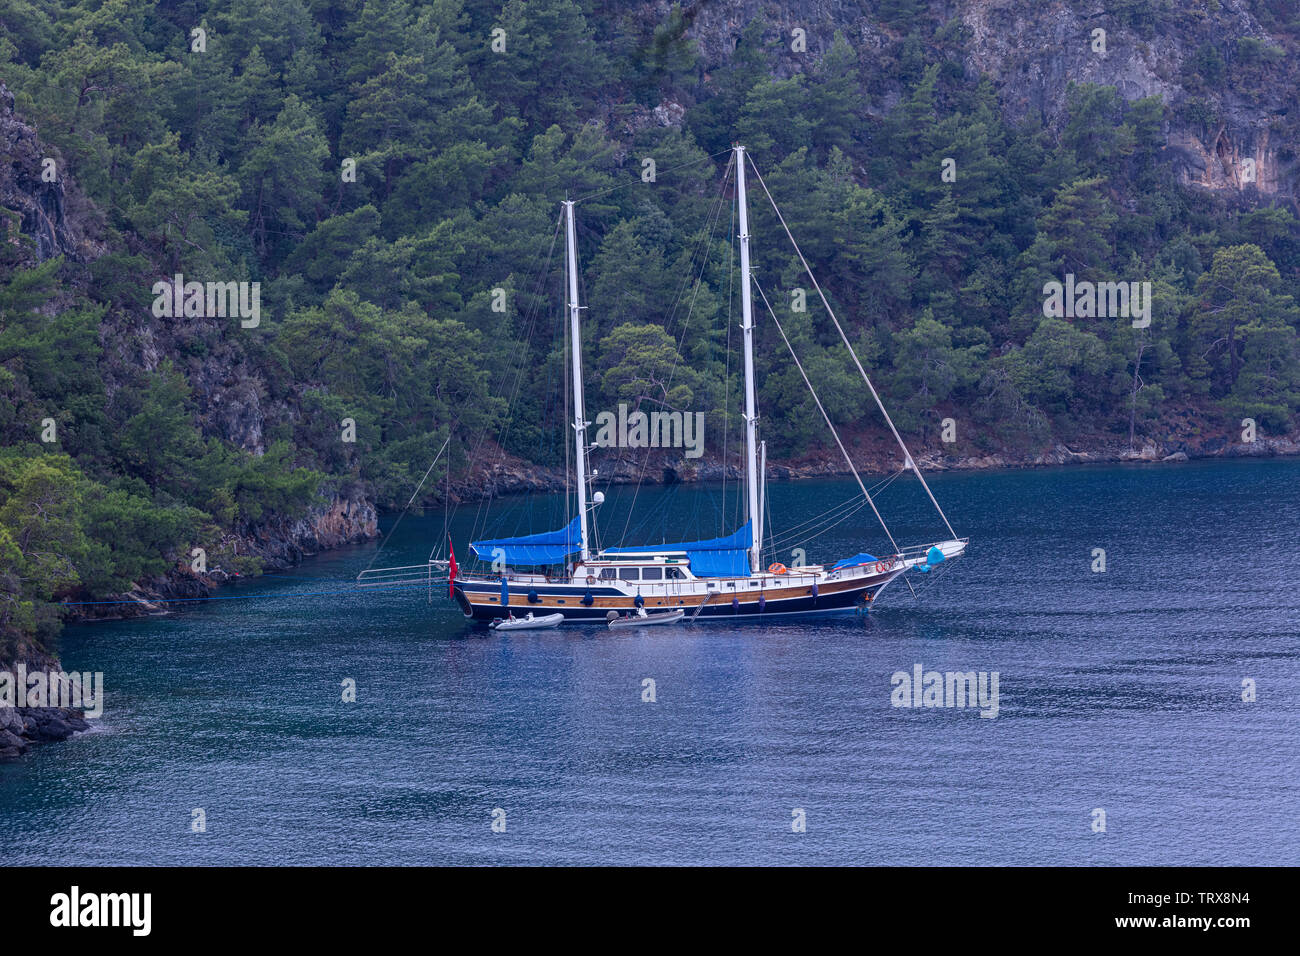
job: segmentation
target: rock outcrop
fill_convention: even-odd
[[[9,760],[22,756],[35,744],[58,741],[89,729],[90,725],[83,710],[67,707],[41,707],[9,706],[10,701],[0,700],[0,761]],[[41,650],[28,648],[23,652],[23,660],[27,673],[44,672],[57,672],[61,670],[57,658]],[[12,679],[19,677],[15,662],[0,661],[0,672],[7,672]],[[11,688],[12,692],[17,693],[17,688]]]
[[[1126,101],[1159,95],[1167,106],[1166,143],[1181,183],[1241,202],[1280,201],[1296,205],[1300,173],[1300,65],[1293,36],[1273,36],[1256,18],[1247,0],[1195,0],[1189,3],[1108,4],[1099,0],[938,0],[918,4],[918,18],[891,22],[882,16],[880,0],[698,0],[682,4],[686,33],[701,55],[703,72],[698,96],[708,96],[711,72],[732,59],[745,27],[760,16],[766,25],[764,41],[779,58],[774,72],[780,77],[811,70],[829,48],[836,30],[843,32],[863,65],[897,56],[907,32],[922,19],[930,21],[921,33],[932,57],[939,24],[946,24],[943,54],[958,55],[969,76],[988,76],[997,90],[1004,114],[1012,123],[1031,118],[1058,130],[1064,124],[1068,89],[1071,82],[1113,86]],[[866,110],[876,116],[891,109],[907,91],[890,71],[872,91]],[[681,108],[667,100],[638,120],[624,120],[630,130],[642,125],[680,125]],[[632,23],[662,23],[670,6],[668,0],[626,3]],[[802,51],[792,50],[794,30],[803,30]]]
[[[100,370],[110,397],[124,383],[169,361],[183,370],[193,393],[201,431],[257,455],[265,451],[268,422],[281,423],[291,414],[285,403],[267,400],[268,390],[238,338],[224,333],[213,319],[193,318],[181,323],[153,316],[148,308],[124,310],[109,308],[101,321],[99,339],[103,348]],[[11,259],[27,268],[60,256],[74,267],[65,271],[70,289],[88,289],[92,265],[110,250],[104,241],[101,215],[63,171],[60,153],[42,142],[36,131],[15,113],[15,96],[0,82],[0,238],[19,250]],[[333,492],[301,518],[273,517],[255,526],[229,530],[225,542],[234,553],[257,558],[264,569],[284,570],[321,551],[377,536],[376,506],[359,493]],[[204,597],[233,575],[219,568],[195,574],[183,558],[176,568],[160,577],[139,581],[125,594],[95,596],[101,603],[81,605],[69,620],[121,618],[165,612],[171,599]],[[63,739],[89,726],[80,711],[53,707],[0,707],[0,759],[18,756],[35,743]],[[0,659],[0,670],[12,672],[20,661],[30,670],[61,671],[60,661],[29,638],[5,634],[3,645],[12,660]],[[138,282],[147,289],[149,276],[139,275]]]
[[[35,130],[16,117],[14,95],[0,81],[0,193],[0,209],[16,215],[16,234],[9,230],[9,241],[18,244],[29,240],[28,259],[33,265],[61,255],[77,263],[90,261],[103,253],[103,245],[88,234],[87,225],[95,218],[91,209],[78,191],[66,189],[60,153],[41,143]]]
[[[87,730],[91,727],[81,711],[69,708],[27,708],[0,706],[0,760],[12,759],[21,756],[34,744],[64,740],[76,733]]]

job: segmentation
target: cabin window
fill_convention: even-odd
[[[662,579],[662,569],[658,567],[648,567],[642,569],[642,580],[653,581],[657,581]]]
[[[681,569],[674,567],[670,567],[666,569],[665,575],[669,580],[685,579],[685,575]]]
[[[619,568],[619,578],[625,581],[635,581],[639,580],[639,568]]]
[[[599,576],[601,580],[614,580],[616,577],[616,569],[607,567],[601,569]]]

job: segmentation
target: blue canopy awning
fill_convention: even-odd
[[[878,559],[869,553],[862,552],[852,557],[843,559],[832,566],[831,571],[848,567],[853,567],[874,562]]]
[[[562,563],[567,556],[581,550],[581,537],[580,518],[576,516],[565,528],[526,536],[486,540],[471,543],[470,547],[481,560],[490,561],[498,556],[493,553],[499,550],[504,553],[504,560],[507,564],[530,565],[540,565]]]
[[[690,561],[691,569],[697,576],[712,576],[737,577],[751,574],[747,553],[752,543],[751,526],[748,522],[729,536],[693,542],[613,548],[604,549],[606,554],[658,554],[674,552],[685,552]]]

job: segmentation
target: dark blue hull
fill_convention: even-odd
[[[483,623],[504,617],[506,613],[563,613],[566,623],[605,624],[611,610],[621,614],[632,609],[628,596],[616,589],[595,587],[577,593],[572,586],[538,586],[510,594],[508,609],[499,605],[499,587],[486,583],[465,583],[454,586],[454,596],[463,613],[476,622]],[[686,621],[753,621],[791,616],[839,615],[867,609],[876,593],[889,582],[886,578],[813,596],[806,593],[788,597],[754,600],[752,593],[744,600],[707,604],[696,613],[698,602],[692,602],[688,596],[663,602],[647,601],[645,607],[650,612],[681,609],[687,612]],[[537,602],[529,602],[528,590],[536,594]],[[583,599],[589,593],[591,605],[584,604]]]

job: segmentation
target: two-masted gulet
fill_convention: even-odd
[[[564,622],[602,623],[626,615],[683,610],[688,621],[717,621],[849,613],[866,609],[889,584],[912,568],[924,572],[965,552],[967,540],[956,536],[906,447],[811,271],[807,273],[903,453],[904,467],[915,473],[952,537],[930,544],[899,548],[881,518],[892,552],[881,556],[861,552],[832,564],[786,568],[782,563],[762,567],[764,496],[754,375],[754,310],[746,184],[746,152],[741,145],[733,148],[739,233],[745,409],[745,524],[726,537],[670,544],[610,547],[592,553],[594,511],[604,498],[599,492],[589,495],[588,432],[584,400],[574,201],[564,202],[568,328],[571,373],[577,514],[565,528],[545,533],[470,542],[476,557],[495,566],[494,573],[470,573],[451,564],[450,593],[468,618],[487,622],[526,613],[564,616]],[[877,508],[818,398],[816,402],[868,504],[879,519]],[[562,574],[522,572],[520,568],[563,567]],[[777,216],[806,269],[807,265],[777,208]]]

